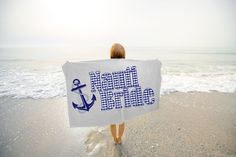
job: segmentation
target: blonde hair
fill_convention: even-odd
[[[125,58],[125,51],[124,47],[120,44],[118,43],[114,43],[116,44],[113,44],[110,50],[110,58]]]

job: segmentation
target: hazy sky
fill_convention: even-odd
[[[114,42],[119,42],[125,45],[134,46],[235,46],[236,40],[236,0],[0,0],[0,46],[17,45],[54,45],[73,44],[78,46],[91,45],[101,46],[110,45]]]

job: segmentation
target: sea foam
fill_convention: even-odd
[[[47,63],[14,61],[6,62],[1,61],[0,66],[0,97],[9,96],[7,97],[22,98],[31,98],[38,99],[58,97],[62,97],[66,96],[66,90],[65,79],[61,67],[62,63],[58,64]],[[213,91],[224,92],[229,93],[236,92],[236,67],[233,63],[232,65],[220,64],[222,65],[209,63],[207,64],[196,64],[190,63],[186,64],[180,63],[165,63],[164,61],[162,68],[162,73],[161,94],[167,94],[179,91],[180,92],[190,92],[194,91],[207,92]]]

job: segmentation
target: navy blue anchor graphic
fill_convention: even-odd
[[[85,99],[84,94],[82,92],[81,88],[85,87],[87,85],[85,84],[80,85],[80,81],[79,79],[75,79],[73,80],[74,88],[71,89],[72,92],[78,90],[80,95],[80,97],[82,101],[82,104],[84,105],[75,104],[77,103],[72,102],[72,104],[74,108],[75,109],[87,111],[91,110],[90,109],[93,105],[96,100],[96,97],[93,93],[92,100],[91,98],[92,102],[91,103],[87,103]]]

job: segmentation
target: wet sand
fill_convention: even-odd
[[[191,156],[200,157],[208,156],[231,157],[236,156],[236,94],[222,93],[215,92],[209,93],[193,92],[195,93],[178,93],[162,96],[159,111],[154,111],[127,121],[122,145],[114,145],[108,126],[104,127],[78,128],[69,128],[66,102],[65,98],[44,99],[40,100],[24,99],[1,98],[0,107],[0,156],[97,156],[106,156],[110,157],[115,156],[128,156],[149,156],[153,157],[158,156],[169,157],[176,156],[187,157]]]

